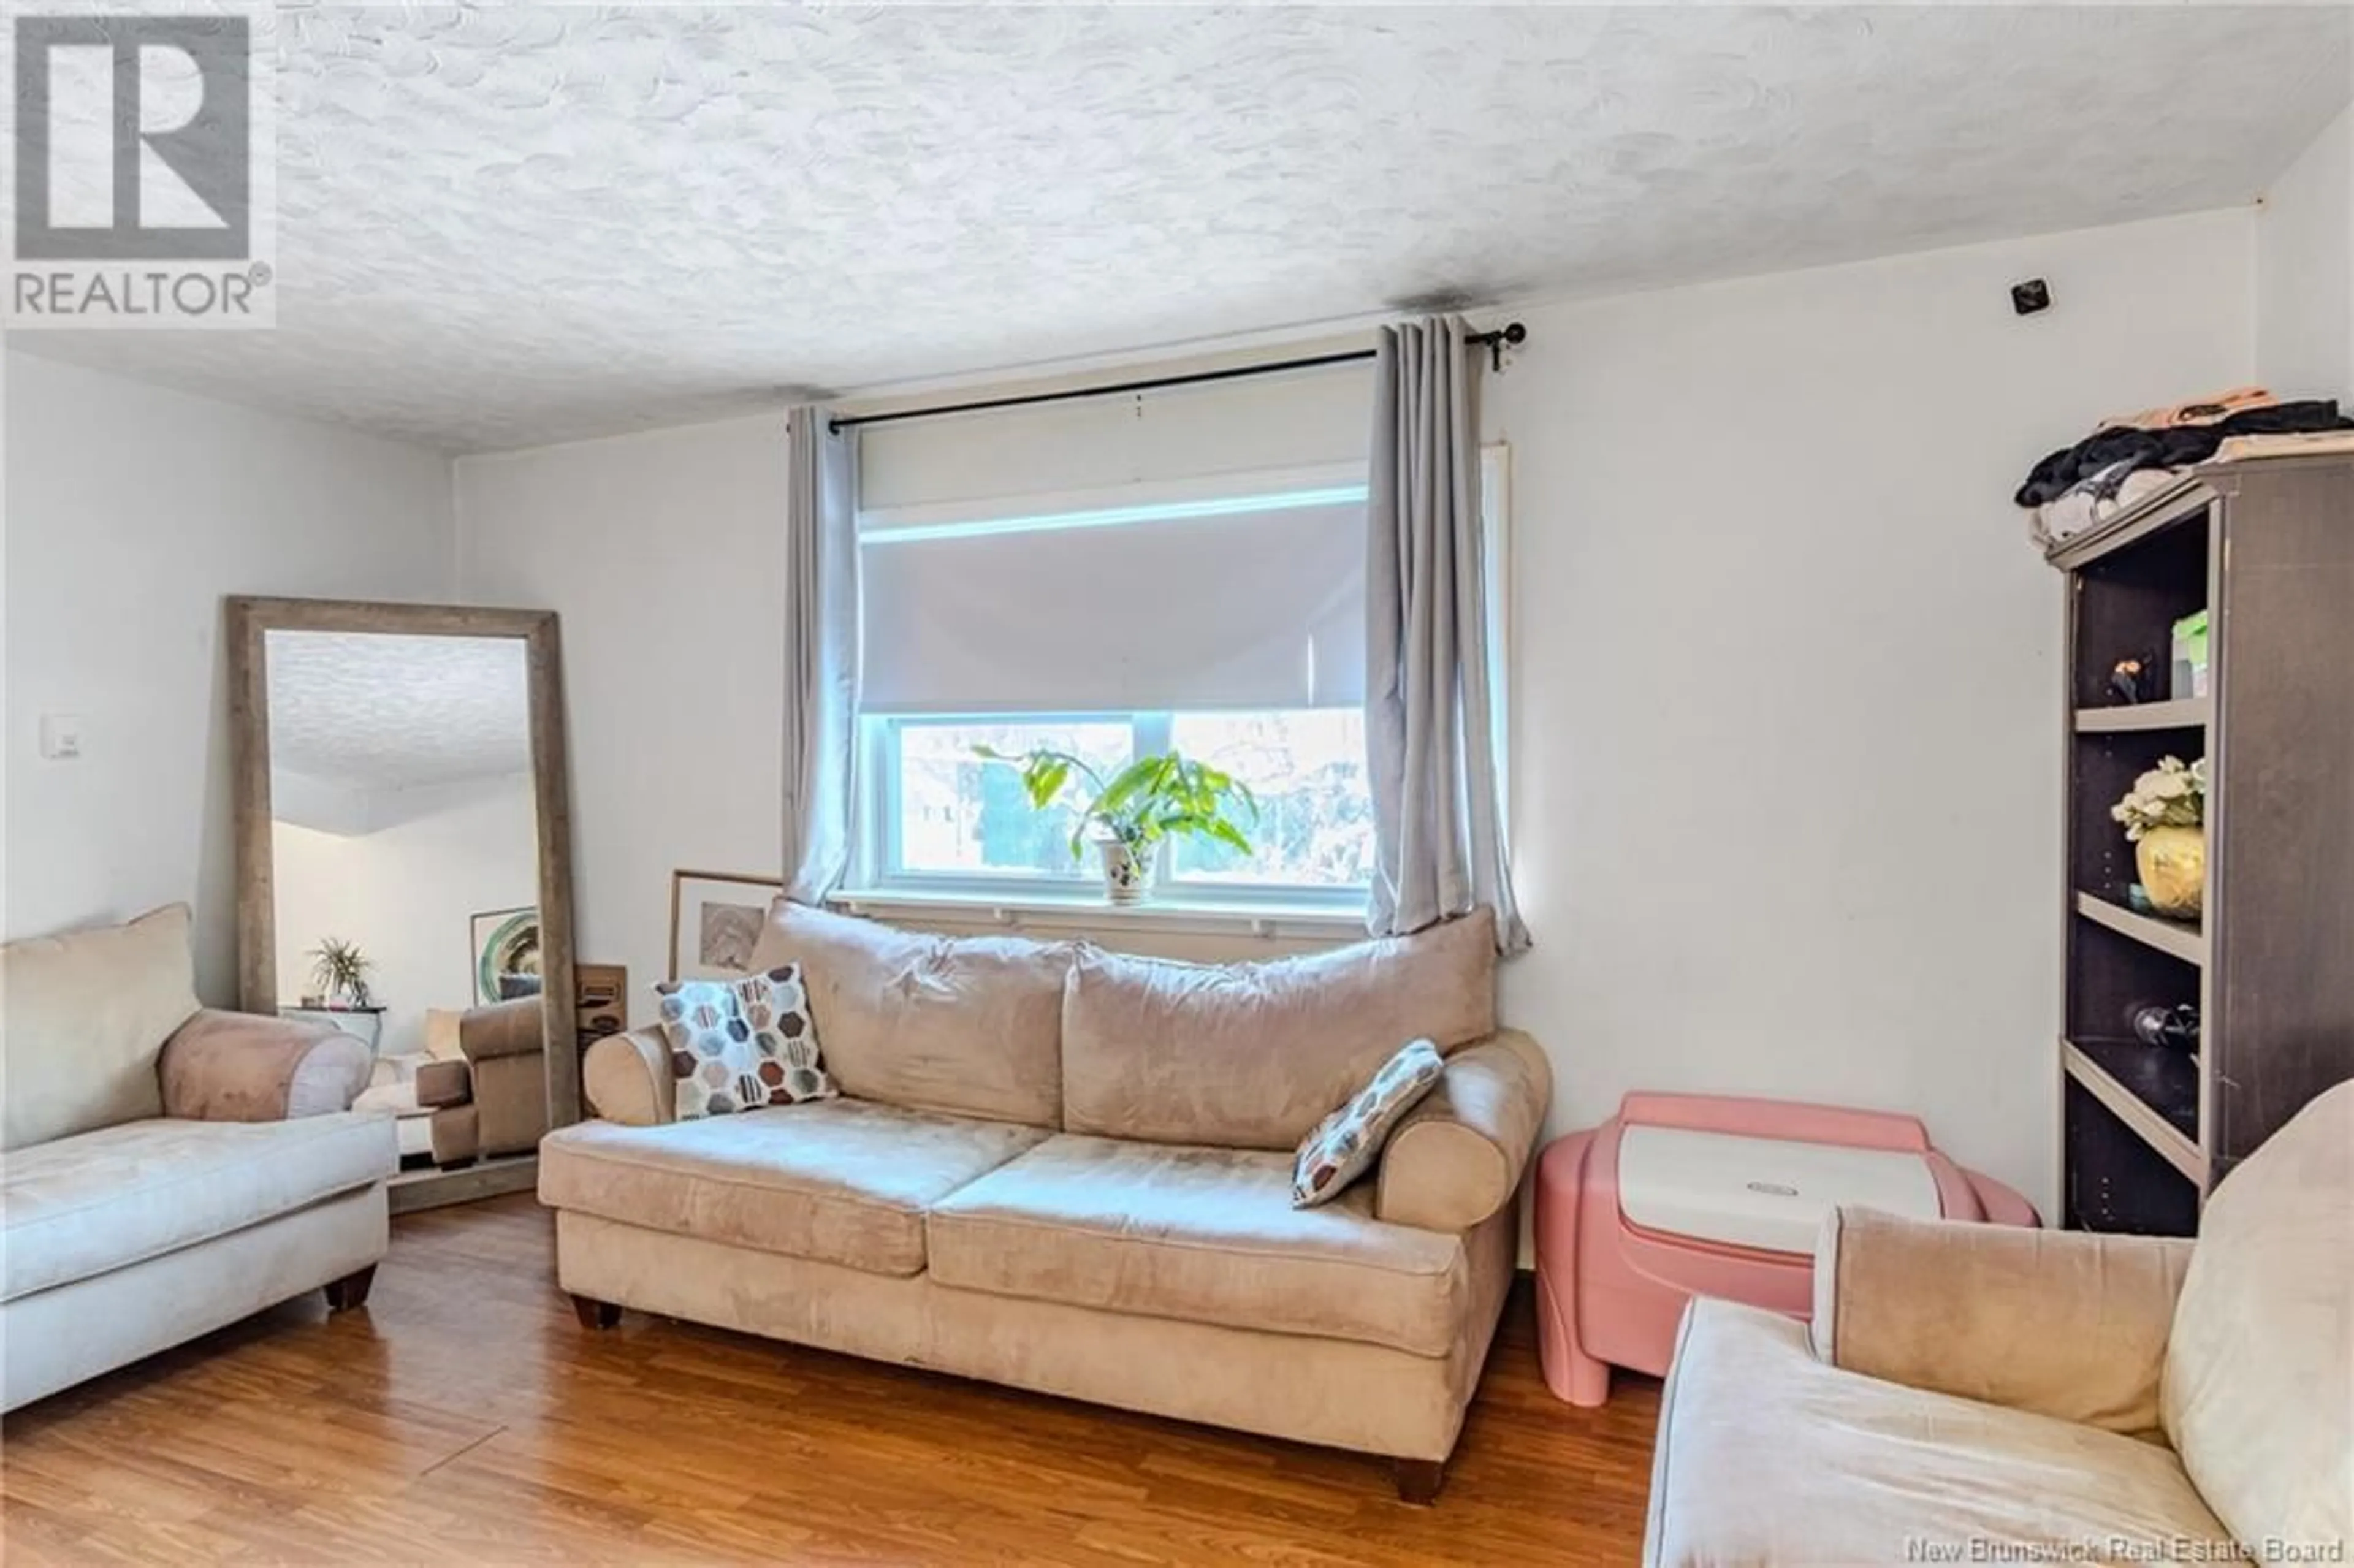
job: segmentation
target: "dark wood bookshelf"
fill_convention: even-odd
[[[2354,1074],[2354,456],[2317,454],[2207,465],[2125,514],[2054,547],[2049,558],[2067,575],[2063,1092],[2061,1132],[2065,1225],[2187,1235],[2212,1186],[2321,1090]],[[2134,852],[2108,810],[2139,775],[2166,756],[2208,758],[2207,882],[2201,919],[2179,922],[2133,908]],[[2203,609],[2210,612],[2209,694],[2128,705],[2109,690],[2109,671],[2124,657],[2166,662],[2173,622]],[[2198,1005],[2202,1027],[2196,1053],[2136,1040],[2130,1018],[2141,1006]]]

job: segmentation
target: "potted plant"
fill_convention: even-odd
[[[1238,807],[1256,825],[1258,802],[1248,787],[1221,770],[1172,751],[1140,757],[1107,779],[1082,758],[1047,747],[1013,756],[981,746],[975,749],[984,759],[1017,768],[1033,808],[1043,810],[1084,781],[1080,824],[1069,841],[1074,859],[1081,857],[1084,842],[1091,837],[1098,847],[1108,901],[1119,906],[1140,903],[1149,890],[1155,854],[1165,837],[1197,836],[1215,840],[1248,855],[1253,848],[1234,813]]]
[[[363,1009],[371,1006],[373,998],[366,974],[374,966],[355,944],[329,937],[309,954],[313,961],[312,982],[327,1005]]]
[[[2126,827],[2127,839],[2134,843],[2140,881],[2153,910],[2177,919],[2198,919],[2203,907],[2204,841],[2203,821],[2208,774],[2204,758],[2186,765],[2178,757],[2167,756],[2151,770],[2141,774],[2126,795],[2112,808],[2112,817]]]

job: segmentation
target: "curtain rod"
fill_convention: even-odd
[[[970,412],[1135,393],[1288,372],[1373,359],[1376,351],[1363,349],[1115,384],[929,406],[873,415],[833,418],[828,426],[832,430]],[[1529,334],[1522,323],[1512,322],[1495,331],[1468,334],[1466,342],[1489,349],[1492,366],[1500,370],[1502,352],[1508,347],[1519,347]]]

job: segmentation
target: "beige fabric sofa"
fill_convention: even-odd
[[[1395,1457],[1407,1496],[1434,1495],[1486,1355],[1515,1261],[1517,1191],[1551,1095],[1547,1059],[1530,1039],[1494,1026],[1492,922],[1471,918],[1419,936],[1259,966],[1197,967],[1116,956],[1079,945],[926,937],[787,905],[774,911],[754,967],[802,963],[819,1040],[843,1098],[673,1124],[668,1050],[651,1030],[608,1037],[589,1051],[584,1082],[601,1119],[555,1132],[541,1146],[540,1196],[557,1212],[558,1276],[589,1325],[610,1325],[625,1307],[1138,1410]],[[1292,1146],[1403,1044],[1420,1034],[1448,1054],[1442,1083],[1392,1138],[1378,1171],[1325,1208],[1294,1211],[1288,1194]]]
[[[1847,1209],[1829,1220],[1818,1256],[1815,1328],[1719,1301],[1697,1301],[1688,1313],[1660,1413],[1646,1563],[1657,1565],[2048,1562],[2347,1562],[2354,1531],[2354,1083],[2318,1098],[2221,1184],[2205,1207],[2198,1242],[1907,1221]]]
[[[331,1309],[358,1305],[387,1242],[386,1181],[398,1165],[391,1121],[347,1112],[370,1071],[367,1045],[325,1026],[204,1010],[192,991],[188,909],[178,905],[121,926],[0,948],[0,1032],[5,1032],[5,1159],[0,1159],[0,1407],[9,1410],[313,1288],[325,1287]]]

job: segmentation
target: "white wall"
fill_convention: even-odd
[[[2048,1213],[2056,1188],[2061,579],[2033,551],[2009,496],[2033,461],[2111,414],[2232,386],[2252,370],[2250,214],[2233,211],[1521,313],[1532,344],[1488,389],[1487,425],[1513,447],[1516,880],[1538,947],[1507,970],[1505,1014],[1543,1039],[1557,1065],[1556,1130],[1596,1122],[1631,1087],[1752,1093],[1914,1111],[1954,1155],[2024,1188]],[[2012,315],[2007,285],[2040,274],[2057,303],[2031,319]]]
[[[422,1050],[425,1011],[474,1006],[471,919],[475,914],[537,904],[535,817],[532,777],[525,774],[370,795],[367,817],[381,825],[362,833],[339,833],[280,820],[273,830],[277,962],[281,1000],[293,1002],[310,989],[311,952],[327,936],[353,942],[375,963],[371,987],[386,1009],[379,1047],[386,1054]]]
[[[2281,397],[2335,397],[2354,406],[2354,109],[2348,110],[2328,127],[2269,188],[2256,225],[2256,376]]]
[[[761,417],[460,461],[454,467],[462,593],[470,602],[554,608],[559,611],[570,745],[578,959],[629,966],[633,1015],[648,1016],[648,986],[667,975],[669,878],[673,868],[773,874],[781,856],[784,552],[782,521],[788,460],[782,416]]]
[[[195,903],[198,987],[215,1003],[234,999],[234,902],[220,599],[236,592],[443,600],[451,597],[453,537],[448,461],[441,455],[10,352],[5,355],[5,934],[27,936],[130,915],[178,899]],[[80,715],[85,755],[77,762],[43,762],[37,753],[40,715]]]

